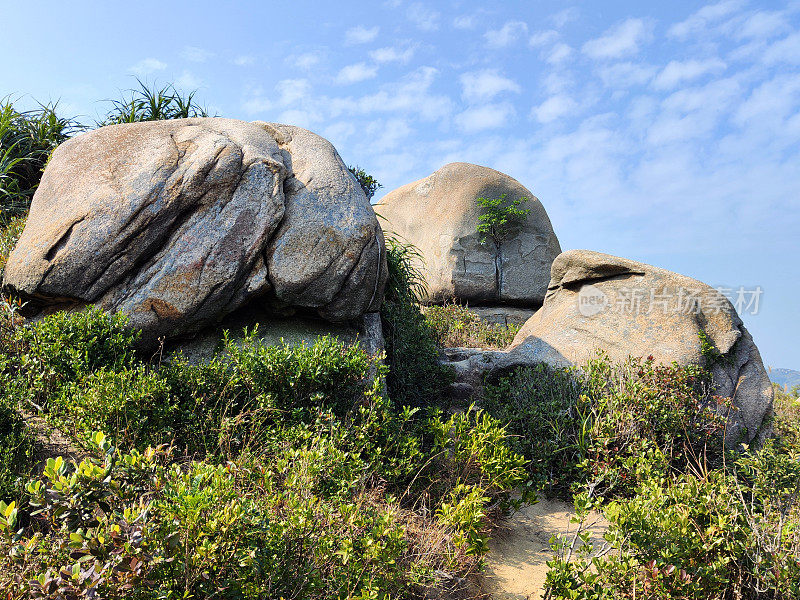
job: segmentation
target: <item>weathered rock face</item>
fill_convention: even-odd
[[[490,168],[464,163],[451,163],[426,178],[403,186],[386,195],[375,210],[386,220],[382,225],[388,234],[394,234],[416,246],[424,259],[424,264],[417,265],[425,276],[429,301],[434,303],[454,299],[472,304],[491,304],[504,303],[537,307],[542,303],[550,276],[550,264],[560,252],[560,246],[544,208],[531,192],[514,179]],[[524,197],[528,199],[521,207],[531,210],[524,224],[510,239],[498,245],[491,240],[481,243],[477,228],[483,211],[476,198],[498,199],[503,193],[510,202]]]
[[[3,285],[38,306],[97,304],[105,310],[125,312],[147,341],[194,332],[251,302],[286,310],[295,307],[313,310],[328,321],[343,321],[379,309],[387,272],[383,235],[369,202],[330,142],[308,131],[291,126],[215,118],[197,118],[108,126],[69,140],[55,151],[36,193],[24,232],[8,260]]]
[[[747,440],[766,435],[761,423],[772,413],[773,390],[758,350],[731,303],[716,290],[697,280],[638,262],[586,250],[572,250],[559,255],[552,265],[552,277],[543,307],[528,320],[506,352],[451,351],[450,355],[463,383],[478,382],[477,374],[543,362],[554,366],[583,365],[601,349],[614,361],[624,361],[628,356],[645,357],[652,355],[659,364],[700,364],[710,369],[719,395],[731,398],[738,409],[729,421],[727,432],[729,440],[738,442],[743,432]],[[701,331],[722,356],[710,361],[701,351]]]

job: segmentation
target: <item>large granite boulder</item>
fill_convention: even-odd
[[[216,118],[196,118],[107,126],[68,140],[55,151],[37,190],[23,234],[8,261],[2,282],[6,291],[23,296],[31,307],[49,309],[95,304],[108,311],[123,311],[142,332],[146,343],[196,332],[250,302],[284,314],[300,308],[330,321],[345,321],[379,309],[387,274],[383,235],[373,210],[360,187],[330,143],[309,131],[292,126]]]
[[[552,276],[544,304],[522,327],[507,351],[499,352],[459,349],[448,351],[451,361],[457,369],[462,384],[478,385],[482,374],[506,370],[514,366],[546,363],[554,366],[583,365],[601,349],[614,361],[623,361],[629,356],[654,358],[659,364],[702,365],[712,372],[718,395],[731,398],[737,409],[729,420],[727,435],[730,441],[762,439],[769,430],[767,418],[772,415],[773,389],[755,343],[728,299],[718,291],[697,280],[638,262],[587,250],[570,250],[558,256],[552,266]],[[713,347],[704,351],[701,336]]]
[[[384,220],[384,230],[417,247],[424,261],[417,265],[424,275],[427,287],[427,301],[434,303],[452,300],[474,304],[510,304],[537,308],[542,303],[550,276],[550,265],[561,249],[544,207],[533,194],[512,177],[486,167],[465,163],[450,163],[426,178],[398,188],[386,195],[375,209]],[[528,198],[520,207],[531,210],[523,225],[509,238],[498,244],[489,238],[483,244],[477,230],[483,209],[476,200],[481,197],[492,199],[500,198],[504,193],[508,201]]]

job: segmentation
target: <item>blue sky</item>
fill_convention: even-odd
[[[763,288],[758,314],[742,315],[768,365],[800,369],[800,10],[800,2],[560,2],[420,2],[409,0],[362,2],[102,2],[13,2],[1,1],[0,52],[5,58],[0,77],[0,96],[19,98],[22,104],[59,99],[62,110],[92,120],[108,107],[100,102],[135,84],[134,76],[191,90],[215,113],[228,117],[279,121],[306,127],[330,139],[348,163],[362,166],[386,186],[377,195],[429,174],[449,161],[472,161],[509,173],[531,189],[547,208],[563,248],[588,248],[647,262],[698,278],[714,286]]]

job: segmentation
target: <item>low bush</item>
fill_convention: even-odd
[[[48,460],[41,479],[28,483],[29,525],[21,528],[23,512],[15,504],[0,504],[0,543],[2,547],[0,584],[9,598],[237,598],[390,598],[428,578],[432,568],[413,552],[397,509],[360,491],[343,500],[316,495],[307,484],[319,477],[301,448],[278,459],[274,469],[257,460],[217,465],[204,462],[174,463],[164,448],[124,454],[111,448],[99,433],[92,440],[105,456],[71,465],[59,458]]]
[[[355,346],[347,346],[324,336],[310,346],[267,346],[258,340],[257,331],[246,332],[240,343],[224,339],[222,351],[208,363],[193,366],[179,355],[160,365],[151,365],[137,357],[134,349],[138,336],[122,315],[110,315],[92,308],[74,314],[58,313],[15,330],[0,374],[5,384],[6,401],[45,411],[53,424],[83,439],[98,429],[112,433],[121,444],[140,447],[170,442],[189,454],[216,454],[223,443],[230,449],[243,446],[242,439],[252,436],[267,423],[312,422],[318,410],[331,408],[340,418],[364,400],[372,358]],[[240,442],[222,435],[235,429]]]
[[[398,404],[419,407],[439,404],[446,395],[445,390],[454,378],[450,370],[441,364],[436,335],[420,310],[420,298],[424,290],[424,279],[414,265],[420,260],[418,252],[413,246],[392,238],[387,238],[387,258],[389,274],[384,302],[381,309],[381,313],[388,365],[387,386],[389,394]]]
[[[19,521],[8,525],[8,577],[32,598],[90,597],[95,589],[112,598],[141,587],[140,598],[162,598],[187,593],[202,597],[264,597],[299,589],[305,597],[352,597],[359,594],[411,595],[416,587],[432,583],[436,569],[462,573],[474,568],[485,551],[492,518],[530,499],[524,458],[511,449],[505,427],[482,410],[447,416],[436,410],[397,407],[381,389],[381,377],[370,379],[374,359],[359,349],[325,337],[310,345],[266,347],[251,330],[237,344],[225,338],[220,353],[206,364],[192,365],[179,355],[156,365],[146,362],[133,351],[137,339],[124,318],[91,309],[13,327],[0,355],[5,401],[43,409],[50,423],[72,436],[87,452],[108,451],[105,459],[91,458],[78,466],[49,461],[42,481],[28,485],[28,499],[2,509]],[[92,431],[106,428],[130,453],[110,452],[107,440]],[[170,444],[170,456],[151,448]],[[523,498],[511,497],[521,487]]]
[[[46,411],[50,402],[57,398],[65,386],[77,383],[101,369],[122,369],[133,365],[136,360],[133,346],[139,334],[127,326],[127,319],[121,315],[108,315],[97,309],[92,308],[73,314],[61,312],[23,326],[10,326],[6,328],[0,355],[0,379],[4,386],[6,399],[13,404]],[[13,307],[6,301],[7,319],[13,318]]]
[[[631,494],[640,480],[652,474],[666,475],[671,472],[684,472],[689,466],[719,464],[723,454],[721,435],[725,420],[720,416],[727,408],[728,402],[712,395],[710,374],[697,366],[658,366],[651,357],[645,360],[631,358],[621,364],[614,364],[601,354],[579,371],[554,370],[543,365],[521,368],[485,388],[487,410],[509,425],[509,431],[518,437],[518,447],[529,459],[534,479],[549,486],[552,492],[562,494],[591,482],[599,495]]]
[[[487,323],[483,321],[467,307],[454,303],[448,303],[441,305],[428,306],[424,310],[425,320],[433,332],[439,345],[443,347],[463,347],[495,349],[505,348],[512,342],[520,327],[513,324],[505,325]]]
[[[800,385],[789,391],[774,383],[774,418],[773,425],[781,444],[790,449],[800,452]]]
[[[524,459],[510,450],[501,424],[479,410],[445,419],[438,412],[414,422],[411,409],[395,413],[385,395],[373,394],[342,420],[330,409],[318,409],[315,422],[284,423],[267,428],[259,445],[240,452],[235,460],[176,461],[165,446],[121,453],[101,434],[91,435],[86,447],[96,455],[71,466],[61,458],[48,460],[41,478],[28,483],[22,502],[0,504],[0,586],[10,598],[159,598],[182,597],[227,598],[380,598],[421,596],[442,570],[469,571],[486,551],[490,514],[519,503],[510,494],[525,481]],[[413,490],[407,498],[390,491]],[[422,494],[426,499],[423,511],[416,501]]]
[[[577,411],[581,403],[581,386],[573,371],[565,369],[554,369],[542,363],[531,367],[520,368],[484,387],[484,408],[502,423],[507,423],[511,434],[513,447],[527,458],[531,476],[538,488],[546,489],[550,494],[568,496],[573,483],[582,480],[583,474],[579,467],[584,457],[581,449],[586,447],[589,432],[580,428],[588,422],[581,421]]]
[[[728,471],[720,470],[643,480],[632,498],[613,501],[603,509],[611,524],[604,547],[595,548],[585,535],[559,539],[554,546],[559,554],[547,564],[552,568],[547,577],[548,597],[584,600],[649,598],[665,600],[675,598],[706,600],[761,599],[788,600],[800,596],[800,466],[799,455],[782,455],[771,441],[762,450],[740,456]],[[591,504],[584,495],[577,505],[584,508]],[[579,522],[586,518],[585,510],[579,513]]]

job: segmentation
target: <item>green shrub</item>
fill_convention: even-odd
[[[387,386],[389,394],[398,405],[427,406],[440,403],[445,395],[446,388],[453,380],[453,374],[440,363],[436,336],[420,310],[420,298],[424,290],[424,281],[421,274],[414,265],[419,258],[419,252],[411,245],[389,238],[387,242],[387,258],[389,273],[385,297],[381,313],[389,372],[387,376]]]
[[[552,568],[546,579],[550,597],[583,600],[636,598],[668,599],[677,598],[705,599],[767,598],[786,600],[800,595],[800,511],[797,503],[800,490],[800,457],[782,455],[771,442],[758,452],[740,457],[728,474],[721,470],[644,480],[631,498],[611,502],[603,511],[611,522],[606,548],[595,548],[586,537],[562,538],[553,545],[559,553],[548,565]],[[579,515],[581,521],[587,517],[585,511]]]
[[[458,412],[445,419],[440,411],[433,410],[427,426],[433,437],[431,451],[433,467],[429,477],[435,487],[428,487],[428,492],[441,499],[447,491],[466,485],[479,489],[500,512],[505,513],[514,508],[519,508],[524,501],[534,499],[534,494],[528,494],[528,478],[525,468],[526,461],[523,456],[514,452],[508,442],[508,435],[504,425],[483,410],[471,407],[465,412]],[[521,498],[512,499],[512,492],[517,491],[523,485]],[[443,491],[436,493],[436,486],[441,486]]]
[[[420,597],[438,570],[470,567],[485,553],[490,514],[519,504],[510,494],[525,481],[523,459],[509,450],[507,436],[498,422],[478,410],[443,418],[439,412],[413,423],[414,411],[393,412],[389,399],[375,390],[342,420],[330,409],[319,409],[316,421],[273,424],[260,447],[248,449],[233,461],[175,461],[164,446],[122,454],[101,434],[91,435],[87,447],[100,455],[71,465],[60,458],[47,460],[42,477],[26,485],[28,497],[19,504],[0,504],[0,588],[13,591],[9,598],[155,598],[184,597],[231,598],[297,597],[330,598]],[[383,490],[418,489],[425,482],[425,511],[411,512]],[[417,498],[405,498],[405,504],[417,505]],[[426,538],[436,531],[436,544]]]
[[[520,369],[485,387],[487,410],[509,425],[510,431],[522,440],[520,448],[531,461],[532,474],[537,481],[548,484],[555,493],[563,493],[571,485],[579,487],[592,481],[598,494],[630,494],[641,479],[650,475],[684,471],[699,464],[718,465],[722,459],[723,414],[730,402],[712,395],[710,373],[696,366],[658,366],[651,357],[645,360],[631,358],[621,364],[614,364],[601,355],[573,374],[541,366]]]
[[[348,166],[348,169],[356,179],[364,192],[368,200],[371,200],[378,189],[382,187],[382,186],[375,178],[368,174],[364,170],[357,166]]]
[[[323,337],[310,346],[269,346],[259,341],[255,332],[249,332],[239,344],[226,339],[221,353],[207,363],[194,366],[179,356],[155,368],[141,363],[83,371],[81,376],[70,381],[49,397],[48,405],[51,420],[61,428],[85,436],[101,428],[112,433],[122,444],[140,447],[162,443],[173,443],[181,450],[192,454],[213,455],[223,451],[234,454],[256,441],[260,431],[267,427],[285,423],[312,422],[321,410],[330,409],[341,418],[366,399],[368,376],[373,359],[356,346],[346,346],[333,338]]]
[[[127,318],[120,314],[109,315],[95,308],[89,308],[83,311],[72,313],[60,312],[23,326],[14,327],[5,341],[0,361],[0,379],[5,385],[5,397],[13,403],[45,409],[49,401],[58,396],[64,386],[77,382],[100,369],[120,369],[133,364],[135,360],[133,346],[138,337],[138,332],[129,328]]]
[[[22,233],[26,221],[26,217],[9,217],[5,215],[0,215],[0,279],[10,254]]]
[[[424,309],[425,320],[434,333],[439,345],[445,347],[505,348],[512,342],[520,327],[512,324],[507,325],[487,323],[483,321],[467,307],[454,303],[446,303],[442,305],[429,306]]]
[[[193,365],[177,355],[157,365],[144,362],[133,350],[137,337],[124,318],[92,310],[51,315],[22,327],[14,327],[0,354],[0,374],[7,403],[23,402],[44,408],[51,423],[76,438],[87,451],[106,454],[69,467],[63,460],[48,461],[42,481],[28,485],[28,499],[0,508],[6,523],[0,580],[23,597],[90,597],[94,590],[103,597],[166,598],[189,593],[199,597],[278,597],[298,591],[307,598],[415,596],[439,568],[461,572],[472,569],[485,551],[492,518],[530,499],[524,458],[512,451],[504,426],[481,410],[452,415],[399,406],[380,389],[384,367],[372,379],[373,359],[358,348],[324,337],[312,345],[266,347],[252,330],[236,343],[226,338],[219,354],[205,364]],[[109,430],[121,445],[138,449],[122,455],[93,430]],[[151,449],[155,444],[171,444],[171,454]],[[523,498],[511,496],[522,487]]]
[[[583,478],[579,466],[586,450],[589,432],[579,428],[588,423],[576,413],[580,402],[581,386],[573,371],[565,369],[555,369],[544,364],[538,364],[531,367],[518,369],[484,388],[484,408],[502,423],[508,423],[512,446],[526,457],[532,478],[538,488],[547,489],[549,493],[564,496],[568,495],[572,485]]]
[[[340,501],[313,495],[305,484],[316,478],[302,452],[284,456],[272,468],[260,461],[219,465],[197,462],[185,464],[171,463],[164,448],[123,454],[113,449],[99,433],[92,441],[106,456],[70,465],[61,459],[49,459],[41,479],[28,483],[32,525],[18,529],[21,519],[16,505],[0,505],[0,560],[8,598],[228,598],[303,597],[326,598],[389,598],[425,579],[429,567],[413,554],[397,510],[359,493]]]
[[[800,452],[800,400],[797,386],[792,390],[788,392],[777,384],[772,384],[775,392],[774,399],[774,410],[775,416],[773,424],[781,444],[790,450]]]

